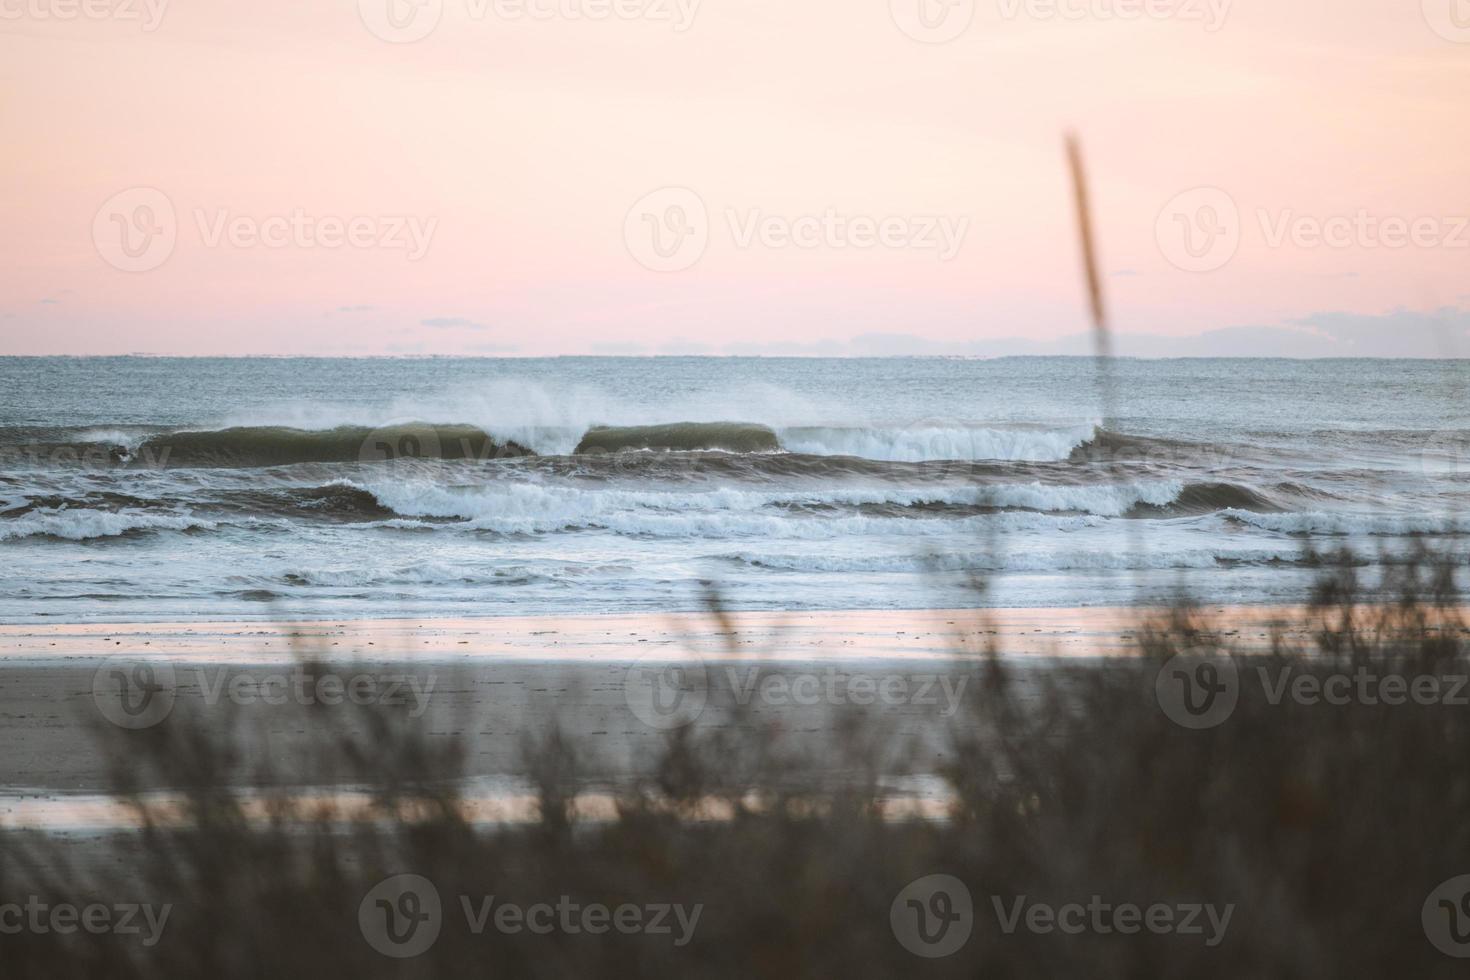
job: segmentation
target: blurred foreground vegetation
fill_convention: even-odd
[[[466,740],[381,708],[350,733],[306,709],[301,724],[321,727],[309,760],[291,760],[310,785],[360,788],[358,800],[307,794],[266,777],[280,761],[240,716],[225,725],[181,712],[141,732],[99,726],[98,751],[110,756],[114,793],[141,826],[103,835],[108,861],[82,860],[75,840],[31,832],[0,833],[0,902],[170,903],[168,923],[151,946],[130,935],[24,930],[0,935],[0,977],[19,977],[592,976],[1316,977],[1463,976],[1467,965],[1432,943],[1424,915],[1442,913],[1451,943],[1470,939],[1470,903],[1427,901],[1441,883],[1470,871],[1470,708],[1463,704],[1467,637],[1453,563],[1424,554],[1366,588],[1349,561],[1328,561],[1305,623],[1316,642],[1297,649],[1279,637],[1269,650],[1237,646],[1231,624],[1182,603],[1137,632],[1138,656],[1065,662],[1024,674],[997,649],[958,650],[946,670],[967,680],[960,712],[942,721],[939,752],[894,736],[883,709],[846,707],[822,736],[719,716],[672,728],[647,776],[612,782],[556,734],[526,741],[524,777],[535,790],[531,819],[487,823],[465,801]],[[567,896],[580,904],[702,907],[692,934],[554,929],[548,934],[471,927],[460,897],[529,906]],[[1020,897],[1031,902],[1234,906],[1224,936],[1096,929],[1001,928]],[[383,879],[410,872],[432,882],[441,903],[438,937],[416,957],[386,956],[365,934],[363,901]],[[973,900],[972,934],[949,956],[919,956],[899,936],[894,902],[911,882],[940,873],[962,882]],[[1234,684],[1228,718],[1204,711],[1210,685]],[[254,791],[223,775],[244,765],[261,774]],[[613,800],[611,811],[589,812],[584,799],[594,790]],[[1409,695],[1383,698],[1389,677],[1404,677]],[[409,915],[421,907],[389,900],[382,910]],[[139,787],[176,786],[171,803]]]

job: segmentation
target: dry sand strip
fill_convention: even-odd
[[[722,622],[705,613],[638,614],[462,619],[400,619],[291,622],[156,623],[0,626],[0,662],[98,656],[103,654],[231,662],[289,660],[304,656],[447,661],[461,658],[550,662],[615,662],[656,655],[681,660],[692,650],[706,657],[775,656],[792,660],[944,658],[977,651],[992,641],[1007,655],[1102,656],[1134,653],[1139,625],[1160,611],[1135,608],[1100,607],[967,610],[916,610],[728,613]],[[1273,626],[1302,622],[1300,609],[1273,606],[1201,608],[1235,643],[1266,645]]]
[[[671,614],[320,622],[147,623],[0,626],[0,786],[16,791],[99,793],[109,784],[100,744],[125,747],[136,734],[108,723],[95,704],[94,686],[99,668],[166,662],[177,676],[177,717],[198,716],[216,730],[240,720],[261,729],[287,766],[314,737],[293,705],[247,704],[220,687],[219,670],[240,665],[254,670],[242,679],[247,691],[282,668],[308,658],[332,664],[342,675],[409,673],[434,686],[423,723],[432,732],[461,735],[472,741],[470,776],[521,772],[526,740],[556,725],[601,772],[615,778],[645,771],[664,743],[665,731],[641,721],[629,708],[626,695],[628,663],[637,660],[680,662],[696,655],[709,663],[778,662],[793,670],[822,666],[884,676],[936,673],[960,651],[975,652],[990,642],[1019,655],[1087,656],[1130,652],[1139,611],[1112,609],[1031,609],[1021,610],[874,611],[799,613]],[[831,722],[827,709],[757,697],[751,716],[799,734],[819,735]],[[899,704],[883,708],[910,735],[934,729],[936,707]],[[732,678],[715,671],[716,697],[729,701],[747,675]],[[353,728],[352,711],[330,712],[332,721]]]
[[[1124,613],[1038,610],[1007,613],[1004,623],[972,612],[744,613],[718,620],[705,614],[288,623],[89,624],[0,627],[0,786],[8,788],[13,817],[27,795],[100,794],[109,786],[108,760],[101,747],[126,751],[145,734],[113,724],[99,708],[94,692],[99,670],[168,665],[176,698],[167,723],[196,718],[212,732],[238,725],[269,741],[280,781],[291,781],[293,766],[323,734],[318,721],[350,733],[362,731],[362,713],[344,708],[312,713],[308,725],[294,696],[283,705],[248,696],[307,659],[327,664],[343,678],[410,676],[422,691],[433,685],[418,721],[430,733],[463,737],[471,744],[467,776],[491,777],[522,772],[527,742],[556,726],[600,777],[616,780],[645,773],[664,745],[667,731],[638,717],[627,700],[630,661],[779,664],[788,671],[841,670],[904,679],[945,670],[955,650],[999,639],[1009,650],[1124,650],[1128,639],[1118,632]],[[830,728],[832,706],[763,696],[761,689],[746,720],[729,720],[717,710],[697,720],[702,725],[774,723],[797,738],[816,739]],[[929,741],[944,708],[935,703],[872,705],[908,736]],[[714,668],[712,702],[729,707],[748,674],[732,677]],[[232,782],[260,781],[243,768],[225,777]],[[411,687],[402,709],[415,713]]]
[[[1143,612],[1136,609],[1024,609],[983,611],[795,613],[739,613],[720,620],[701,614],[272,624],[254,623],[0,626],[0,822],[24,800],[63,794],[104,795],[111,785],[108,753],[140,753],[153,723],[137,731],[103,711],[96,691],[135,667],[168,672],[172,702],[160,725],[201,724],[208,733],[244,732],[268,749],[272,773],[250,772],[258,756],[221,776],[235,786],[322,781],[303,761],[324,738],[365,732],[366,718],[344,693],[361,680],[368,704],[382,704],[437,738],[461,737],[469,746],[464,775],[475,780],[522,774],[527,744],[557,727],[594,779],[616,782],[647,774],[665,744],[670,726],[642,717],[630,701],[630,676],[638,667],[696,666],[708,674],[707,708],[690,722],[702,727],[775,727],[840,775],[837,714],[859,710],[894,748],[936,765],[943,761],[946,726],[963,723],[970,693],[957,686],[973,665],[953,655],[998,645],[1025,685],[1059,663],[1134,653]],[[1292,611],[1268,608],[1206,610],[1235,644],[1266,644],[1274,624],[1291,618]],[[142,771],[143,789],[169,790],[153,773]]]
[[[464,775],[471,778],[514,776],[524,772],[527,750],[556,730],[575,752],[588,779],[618,783],[650,772],[672,730],[692,724],[697,730],[774,728],[820,759],[843,711],[858,711],[879,730],[932,754],[945,724],[962,718],[975,693],[974,676],[948,661],[873,658],[851,661],[658,661],[652,668],[618,660],[567,662],[492,659],[395,662],[347,658],[328,664],[129,661],[117,656],[72,657],[45,665],[35,659],[0,665],[0,826],[5,823],[6,802],[57,792],[99,794],[109,789],[115,757],[150,789],[170,789],[148,766],[130,767],[162,732],[240,736],[247,751],[234,769],[218,775],[234,786],[331,780],[311,766],[312,752],[334,739],[365,736],[377,711],[434,739],[460,738],[468,746]],[[167,684],[166,715],[122,716],[113,673],[151,666],[150,682]],[[697,672],[698,686],[677,715],[651,715],[646,709],[647,674],[673,668],[680,682]]]

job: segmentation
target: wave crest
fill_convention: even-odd
[[[783,448],[772,430],[764,425],[733,422],[693,423],[686,422],[662,425],[627,427],[598,426],[588,430],[574,449],[575,454],[640,450],[700,451],[716,450],[738,453],[775,452]]]
[[[624,534],[684,534],[713,537],[748,534],[826,538],[846,533],[896,533],[907,527],[940,529],[957,534],[967,518],[947,518],[933,511],[945,507],[973,508],[968,517],[1011,511],[1086,520],[1122,516],[1143,502],[1162,506],[1177,498],[1184,487],[1176,480],[1132,484],[1048,486],[1040,483],[950,488],[840,487],[784,491],[726,488],[696,492],[643,489],[589,489],[515,482],[454,488],[428,483],[374,483],[365,488],[397,517],[421,521],[459,521],[455,526],[509,533],[533,533],[582,528],[602,528]],[[860,509],[885,506],[899,509],[898,513],[864,514]],[[792,519],[791,511],[806,511],[813,519]]]
[[[144,532],[163,530],[184,531],[212,529],[216,526],[213,522],[185,515],[75,509],[41,509],[0,524],[0,541],[37,537],[64,539],[76,541],[133,535]]]
[[[152,468],[179,467],[266,467],[310,463],[380,462],[402,459],[485,460],[538,454],[538,444],[551,455],[564,455],[573,438],[570,455],[609,454],[646,450],[743,454],[782,453],[900,463],[951,461],[972,462],[1062,462],[1073,458],[1098,437],[1093,424],[1052,427],[1038,425],[982,426],[940,423],[899,426],[776,426],[744,421],[686,422],[628,426],[594,425],[575,437],[559,433],[520,442],[497,434],[498,427],[459,423],[406,422],[380,426],[340,425],[326,430],[267,425],[158,432],[115,442],[90,441],[71,445],[31,443],[21,447],[35,463],[74,461]]]
[[[907,427],[789,427],[778,430],[782,447],[788,451],[816,455],[838,455],[893,462],[952,461],[1015,461],[1038,462],[1066,460],[1075,449],[1094,437],[1093,425],[1050,428],[1033,426],[983,427],[941,424],[919,424]]]
[[[499,443],[481,428],[467,425],[436,425],[415,422],[376,427],[346,425],[321,431],[272,426],[174,432],[146,439],[132,455],[157,461],[160,466],[264,467],[308,463],[382,462],[406,458],[441,459],[485,459],[525,455],[530,451],[512,442]]]

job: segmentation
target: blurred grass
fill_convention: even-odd
[[[1462,597],[1451,560],[1424,553],[1368,584],[1348,556],[1327,556],[1306,625],[1316,642],[1299,650],[1279,636],[1268,654],[1235,648],[1230,623],[1183,603],[1137,631],[1138,655],[1023,672],[994,648],[949,667],[968,678],[961,714],[944,722],[939,756],[894,737],[884,708],[844,709],[821,739],[760,724],[697,723],[670,731],[651,774],[604,785],[618,803],[612,820],[580,817],[574,800],[600,773],[554,730],[524,744],[524,774],[536,787],[538,818],[491,826],[469,820],[462,795],[468,741],[389,708],[361,708],[365,722],[343,727],[338,709],[301,708],[312,731],[310,758],[289,760],[297,783],[363,787],[373,803],[349,814],[331,795],[310,801],[270,775],[280,762],[244,713],[225,722],[180,711],[153,729],[99,731],[116,799],[136,812],[142,827],[107,838],[108,861],[80,860],[74,842],[38,832],[0,834],[0,904],[36,894],[52,902],[172,902],[162,940],[149,949],[127,935],[0,934],[0,976],[15,977],[513,976],[1086,976],[1225,977],[1464,976],[1464,965],[1429,944],[1419,910],[1435,885],[1470,868],[1470,707],[1442,704],[1271,704],[1263,677],[1365,670],[1440,677],[1467,673]],[[1212,949],[1199,936],[1002,933],[990,901],[1034,900],[1235,904],[1226,939]],[[582,903],[704,905],[692,942],[677,948],[667,935],[470,934],[457,896],[530,904],[567,895]],[[959,877],[975,896],[976,928],[967,945],[945,959],[920,959],[901,946],[889,926],[889,905],[909,881],[937,872]],[[444,929],[430,950],[413,959],[388,959],[362,937],[358,903],[383,878],[406,871],[431,879],[444,901]],[[1154,694],[1160,666],[1180,652],[1233,655],[1241,685],[1235,713],[1215,728],[1191,731],[1172,722]],[[944,779],[938,814],[895,818],[894,780],[936,773]],[[141,787],[177,786],[185,804],[182,817]]]

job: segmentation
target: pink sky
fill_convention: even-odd
[[[0,0],[0,172],[0,353],[331,354],[855,350],[853,338],[888,334],[884,349],[1004,351],[1004,337],[1051,341],[1087,329],[1061,135],[1075,127],[1087,152],[1112,314],[1121,333],[1175,337],[1234,327],[1282,327],[1320,336],[1325,314],[1350,314],[1392,343],[1401,318],[1430,313],[1459,325],[1470,302],[1469,16],[1455,20],[1452,0],[802,0],[423,0],[419,10],[400,0]],[[389,1],[417,41],[390,44]],[[650,237],[658,226],[682,248],[660,258]],[[1239,354],[1274,352],[1270,340],[1244,339]],[[1465,356],[1455,330],[1440,351]]]

